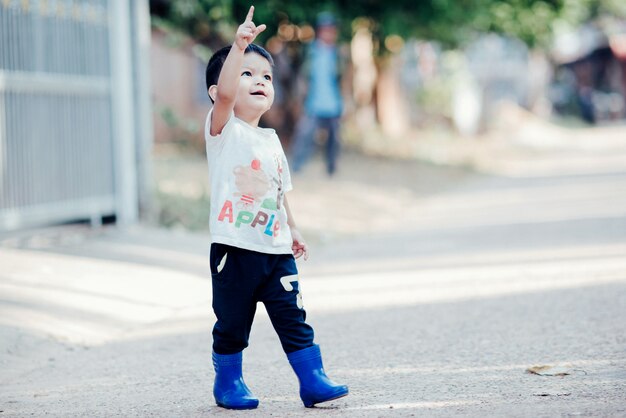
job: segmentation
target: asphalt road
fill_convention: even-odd
[[[598,148],[557,149],[492,163],[482,174],[352,155],[345,156],[338,178],[324,179],[321,165],[316,161],[296,180],[290,203],[312,246],[312,259],[300,265],[305,307],[323,353],[328,375],[350,387],[350,396],[310,410],[302,407],[297,394],[297,383],[263,309],[259,310],[244,361],[245,380],[262,402],[256,411],[234,412],[215,407],[212,396],[210,285],[207,272],[208,236],[142,227],[92,230],[83,226],[67,226],[0,236],[0,416],[277,416],[377,417],[382,416],[626,416],[626,148],[619,140]],[[525,371],[541,364],[564,376],[539,376]]]

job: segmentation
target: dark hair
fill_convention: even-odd
[[[207,90],[213,85],[217,84],[221,70],[228,54],[230,52],[231,46],[227,46],[219,50],[213,54],[208,63],[206,68],[205,75],[206,86]],[[271,66],[274,67],[274,62],[272,57],[269,52],[259,45],[253,44],[249,44],[244,53],[256,53],[267,59]],[[212,103],[213,99],[211,99]]]

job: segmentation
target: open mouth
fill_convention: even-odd
[[[251,95],[261,96],[265,97],[266,95],[265,93],[261,91],[259,91],[251,93]]]

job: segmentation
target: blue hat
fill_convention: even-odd
[[[316,25],[317,27],[332,26],[336,26],[337,22],[336,18],[332,13],[328,12],[322,12],[317,15],[317,20]]]

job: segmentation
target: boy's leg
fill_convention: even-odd
[[[306,314],[303,308],[299,285],[296,265],[293,255],[279,255],[271,274],[259,288],[260,300],[264,302],[274,327],[277,332],[284,350],[300,382],[300,396],[305,406],[310,407],[316,404],[338,398],[348,394],[347,386],[337,384],[328,378],[323,367],[319,347],[313,343],[313,329],[305,322]]]
[[[264,263],[264,255],[230,246],[215,243],[211,245],[210,264],[212,274],[213,306],[217,321],[213,329],[213,351],[218,354],[234,354],[240,352],[248,346],[248,340],[256,309],[255,291],[260,282],[259,263]]]
[[[294,257],[290,254],[276,255],[276,261],[271,273],[265,280],[258,290],[259,300],[265,304],[269,316],[281,342],[284,351],[288,354],[312,346],[314,334],[312,327],[306,323],[306,313],[303,308],[298,279],[298,273]]]

